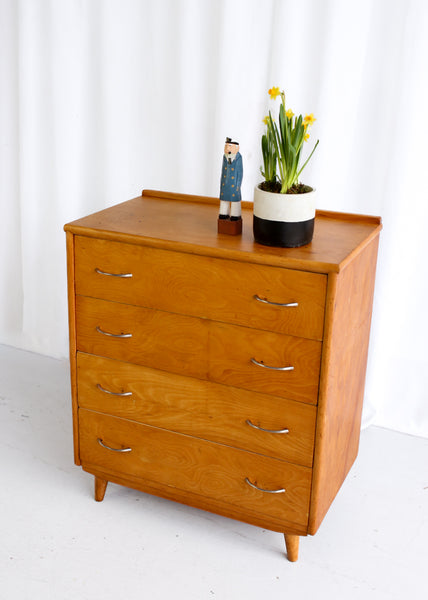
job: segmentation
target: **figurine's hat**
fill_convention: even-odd
[[[235,141],[231,141],[233,140],[229,137],[226,137],[226,141],[225,142],[226,144],[230,144],[239,145],[239,142]]]

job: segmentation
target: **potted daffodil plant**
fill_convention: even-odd
[[[279,118],[277,123],[270,112],[264,120],[266,130],[262,137],[262,147],[263,165],[260,170],[265,180],[255,187],[253,228],[255,241],[265,245],[285,247],[297,247],[310,243],[313,235],[315,216],[315,189],[300,182],[300,175],[312,156],[319,142],[318,140],[302,165],[302,152],[310,136],[309,130],[315,119],[313,114],[296,116],[291,109],[286,108],[285,93],[275,86],[269,90],[270,98],[274,100],[280,96]]]

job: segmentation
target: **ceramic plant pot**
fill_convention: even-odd
[[[314,230],[315,212],[315,200],[316,194],[315,190],[300,194],[283,194],[264,191],[257,186],[254,192],[253,223],[253,230],[255,241],[264,245],[282,247],[297,247],[305,245],[311,242]]]

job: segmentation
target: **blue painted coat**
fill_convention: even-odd
[[[231,202],[237,202],[241,201],[241,186],[243,175],[243,167],[241,154],[238,152],[235,159],[230,164],[224,155],[223,157],[223,163],[221,179],[220,196],[220,200]]]

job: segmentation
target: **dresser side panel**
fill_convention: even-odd
[[[376,237],[355,257],[341,273],[329,275],[325,332],[320,383],[319,403],[316,432],[313,482],[309,526],[309,534],[315,534],[331,503],[339,490],[357,455],[358,451],[371,319],[378,245],[379,237]]]
[[[71,388],[73,423],[73,431],[74,459],[76,464],[80,466],[79,445],[78,408],[77,387],[77,364],[76,327],[76,307],[75,284],[75,239],[72,233],[66,231],[67,268],[68,304],[69,340],[69,349],[70,371]]]

